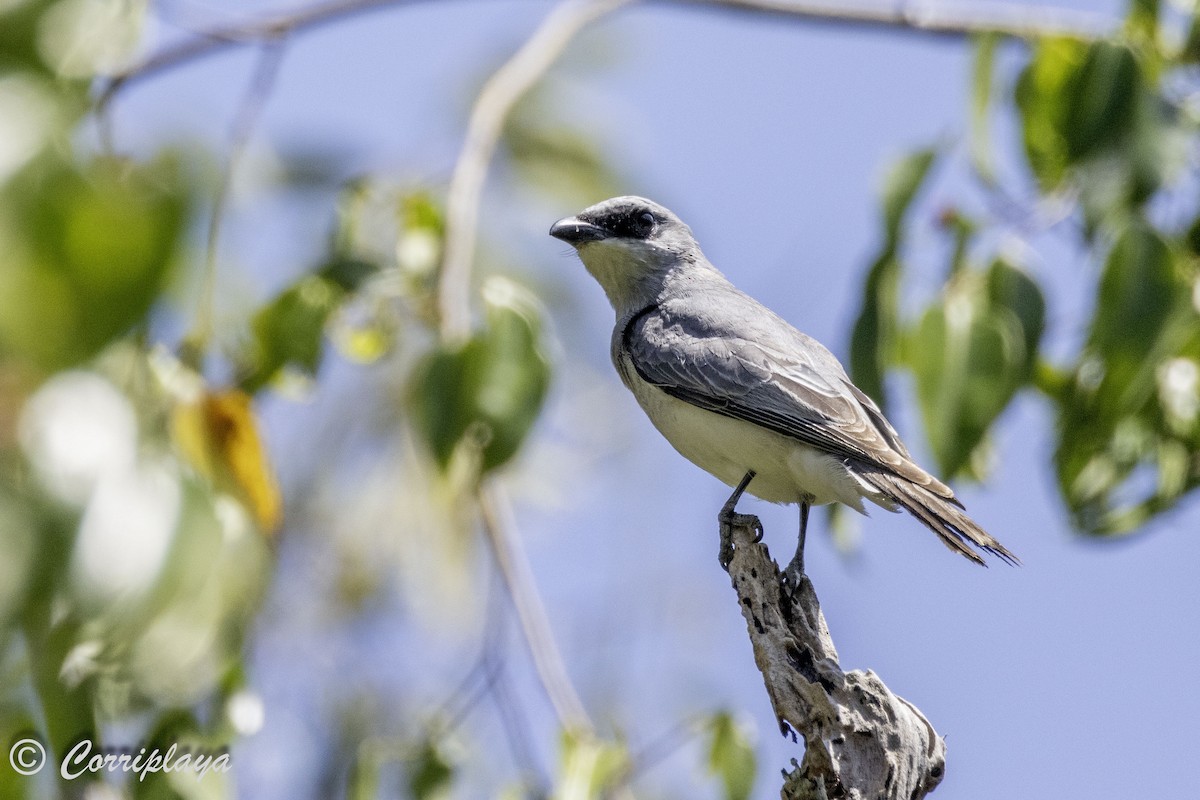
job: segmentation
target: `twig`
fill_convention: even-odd
[[[491,581],[488,605],[483,627],[483,635],[478,654],[472,666],[458,685],[441,704],[439,710],[432,715],[435,731],[432,736],[438,738],[446,737],[465,721],[481,698],[488,694],[499,677],[504,661],[504,648],[507,630],[503,591],[499,584]]]
[[[551,783],[545,771],[540,766],[529,738],[529,723],[519,703],[515,702],[502,665],[497,668],[496,679],[491,686],[489,693],[495,706],[513,762],[524,775],[525,780],[534,782],[532,797],[546,797],[550,793],[544,788]]]
[[[635,779],[643,775],[687,745],[704,731],[704,724],[708,716],[703,714],[694,714],[680,720],[631,754],[625,766],[612,781],[613,792],[626,790]]]
[[[502,486],[494,481],[484,481],[478,492],[486,537],[517,614],[522,632],[540,682],[563,727],[574,732],[591,735],[595,730],[567,673],[531,570],[517,536],[509,500]]]
[[[1024,39],[1058,35],[1092,38],[1106,34],[1114,29],[1114,21],[1109,17],[1066,9],[1053,9],[1013,3],[988,1],[947,3],[939,2],[847,4],[832,1],[812,2],[805,0],[653,0],[659,3],[772,16],[821,24],[895,30],[899,29],[952,38],[989,34]]]
[[[137,64],[110,78],[97,95],[96,106],[102,112],[118,92],[130,85],[160,73],[236,46],[258,44],[282,38],[291,34],[306,31],[356,15],[374,10],[419,2],[424,0],[333,0],[329,2],[320,3],[289,13],[276,15],[251,23],[215,27],[200,34],[197,38],[166,46]]]
[[[958,37],[989,33],[1025,39],[1049,35],[1067,35],[1091,38],[1108,33],[1115,27],[1112,18],[1064,9],[1049,9],[1012,3],[898,4],[864,4],[854,5],[781,0],[647,0],[651,2],[775,17],[796,21],[843,26],[909,30],[943,36]],[[98,94],[97,107],[103,109],[120,90],[141,80],[232,47],[262,42],[285,34],[300,33],[362,13],[421,2],[428,0],[332,0],[285,14],[276,15],[251,23],[216,27],[191,40],[169,45],[110,79]]]
[[[264,44],[249,84],[238,108],[231,130],[228,156],[213,205],[207,228],[206,243],[206,257],[196,319],[191,332],[186,338],[187,345],[197,353],[202,353],[212,335],[218,248],[221,228],[236,172],[247,145],[277,78],[285,46],[284,39],[273,39]]]
[[[587,25],[630,0],[565,0],[556,6],[527,41],[485,84],[472,109],[462,150],[456,163],[447,194],[445,248],[438,288],[439,325],[443,340],[458,340],[470,330],[470,276],[476,241],[479,206],[488,168],[508,115],[517,102],[545,73],[574,37]]]
[[[945,767],[945,743],[917,708],[891,692],[872,671],[844,673],[811,583],[806,575],[795,590],[788,590],[765,545],[756,542],[756,521],[734,526],[735,550],[728,570],[746,622],[754,653],[782,733],[798,732],[805,739],[803,760],[785,775],[782,800],[814,800],[841,797],[851,800],[921,800],[941,782]]]

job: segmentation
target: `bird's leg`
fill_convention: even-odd
[[[761,540],[763,533],[761,523],[754,515],[735,513],[735,506],[756,474],[753,470],[749,470],[745,475],[726,502],[719,513],[718,518],[720,533],[720,543],[719,560],[722,568],[728,570],[728,566],[732,559],[734,547],[732,537],[734,527],[749,526],[754,527],[756,534],[755,542]]]
[[[806,502],[800,502],[800,526],[798,544],[796,553],[784,572],[785,578],[793,588],[799,587],[801,579],[804,575],[804,552],[806,533],[810,509],[810,504]]]

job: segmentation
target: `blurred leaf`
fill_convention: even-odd
[[[710,773],[719,777],[723,784],[725,800],[748,800],[754,787],[756,772],[756,756],[752,740],[747,731],[735,721],[728,712],[719,712],[709,722],[711,738],[708,753],[708,768]]]
[[[972,67],[972,81],[970,127],[970,151],[973,166],[982,179],[989,184],[995,183],[995,168],[989,116],[994,79],[996,52],[1001,38],[994,34],[983,34],[975,38],[975,54]]]
[[[97,159],[81,169],[43,158],[25,170],[0,198],[13,226],[0,228],[0,240],[8,260],[0,274],[0,348],[12,350],[44,369],[64,367],[90,358],[106,344],[142,322],[165,283],[182,238],[187,206],[186,191],[174,163],[166,158],[144,165]]]
[[[71,746],[82,738],[95,738],[96,720],[94,705],[96,678],[92,673],[71,684],[64,675],[67,659],[80,639],[80,622],[72,614],[52,621],[51,603],[57,598],[51,594],[33,593],[23,621],[23,629],[32,680],[41,709],[48,738],[47,747],[51,762],[65,755]]]
[[[1069,162],[1077,162],[1103,147],[1116,145],[1126,141],[1132,131],[1135,112],[1145,87],[1136,58],[1128,46],[1101,40],[1090,45],[1081,67],[1068,84],[1064,98],[1067,103],[1062,132]]]
[[[365,281],[378,272],[377,266],[358,259],[338,258],[328,263],[315,273],[309,274],[283,292],[255,315],[252,324],[254,347],[241,369],[240,387],[252,394],[276,377],[280,370],[288,366],[297,368],[311,376],[316,374],[321,360],[326,322],[347,296],[358,289]]]
[[[414,421],[439,465],[445,470],[457,448],[465,441],[472,441],[481,449],[483,473],[506,463],[516,452],[537,417],[548,386],[551,368],[542,350],[540,312],[511,282],[493,280],[485,289],[486,325],[462,346],[437,348],[415,371],[409,394]]]
[[[418,755],[409,766],[408,775],[409,795],[415,800],[438,800],[447,796],[454,777],[454,768],[433,742],[426,741]]]
[[[624,774],[629,766],[630,757],[625,744],[602,741],[590,736],[578,736],[566,732],[562,737],[560,773],[552,794],[553,800],[598,800],[607,796],[616,779]]]
[[[856,384],[886,411],[887,400],[883,379],[884,370],[893,356],[896,344],[898,305],[898,285],[901,269],[898,252],[901,240],[903,220],[917,192],[929,173],[937,154],[936,148],[916,151],[892,166],[884,182],[882,201],[885,235],[883,247],[869,269],[864,283],[862,304],[852,332],[850,360],[851,374]]]
[[[1064,180],[1068,163],[1066,134],[1067,117],[1071,97],[1075,90],[1075,77],[1087,54],[1087,45],[1079,40],[1059,37],[1047,37],[1037,41],[1031,59],[1016,84],[1015,100],[1021,114],[1023,142],[1029,164],[1043,189],[1054,189]]]
[[[1014,315],[1021,329],[1026,358],[1023,368],[1022,380],[1031,380],[1045,323],[1045,303],[1040,287],[1025,271],[998,258],[986,273],[987,287],[990,302],[995,309],[1007,309]]]
[[[237,498],[251,513],[261,532],[272,534],[282,522],[282,503],[277,483],[259,434],[250,396],[237,389],[205,394],[197,402],[176,407],[173,417],[173,429],[178,446],[195,468],[217,488]]]
[[[39,40],[47,10],[58,4],[53,0],[25,0],[14,5],[10,3],[0,3],[5,9],[0,11],[0,76],[8,69],[24,70],[49,78],[55,78],[60,98],[73,113],[73,117],[81,116],[87,110],[87,96],[90,80],[59,80],[54,70],[46,61],[39,46]]]
[[[1129,226],[1113,245],[1103,269],[1092,327],[1072,381],[1060,397],[1059,443],[1054,456],[1060,487],[1077,527],[1086,532],[1106,536],[1132,531],[1171,506],[1184,494],[1200,483],[1200,465],[1179,453],[1194,452],[1200,441],[1200,430],[1194,414],[1196,388],[1193,346],[1200,350],[1200,318],[1190,299],[1190,280],[1182,275],[1168,243],[1151,226],[1139,223]]]
[[[617,193],[618,181],[608,168],[598,147],[583,133],[567,128],[516,126],[510,124],[505,141],[508,146],[509,157],[518,175],[536,187],[567,203],[585,201],[590,198],[610,196]]]
[[[939,222],[942,228],[950,232],[953,237],[953,245],[949,260],[949,267],[947,271],[948,278],[968,265],[968,250],[978,227],[977,223],[957,209],[950,208],[943,211],[939,217]]]
[[[397,334],[396,321],[382,304],[360,296],[344,304],[335,312],[330,331],[330,337],[343,357],[354,363],[367,364],[377,361],[393,349]]]
[[[885,226],[885,250],[895,250],[901,238],[901,227],[909,208],[928,175],[938,153],[937,149],[932,147],[915,151],[892,165],[885,178],[882,193],[882,204]]]
[[[39,736],[32,714],[26,709],[18,705],[10,705],[6,698],[4,704],[0,705],[0,743],[6,760],[0,767],[0,796],[8,800],[22,800],[28,797],[36,797],[35,782],[11,768],[9,759],[14,758],[11,749],[18,740],[29,738],[33,738],[44,744],[44,737]]]
[[[1134,224],[1123,233],[1111,249],[1101,277],[1097,301],[1086,350],[1100,359],[1102,366],[1101,394],[1117,409],[1134,405],[1149,391],[1153,373],[1152,365],[1147,363],[1172,308],[1179,300],[1183,287],[1178,283],[1169,247],[1156,230],[1145,224]]]
[[[912,335],[907,351],[916,381],[918,398],[930,444],[944,474],[952,476],[972,467],[973,457],[996,418],[1006,407],[1019,387],[1030,379],[1044,322],[1044,303],[1037,285],[1020,271],[1000,260],[985,272],[960,271],[951,279],[941,300],[928,308]]]
[[[543,82],[523,97],[507,120],[502,141],[510,162],[518,176],[563,203],[572,204],[592,202],[597,198],[619,194],[620,181],[605,161],[599,146],[588,132],[562,122],[561,103],[552,83]]]
[[[1071,39],[1047,39],[1040,42],[1017,84],[1016,98],[1021,114],[1027,159],[1043,190],[1060,189],[1070,175],[1079,191],[1089,238],[1101,223],[1119,229],[1181,164],[1182,133],[1168,104],[1153,89],[1147,65],[1155,63],[1152,55],[1143,58],[1127,43],[1104,40],[1086,43]]]
[[[1194,64],[1200,61],[1200,7],[1193,10],[1190,24],[1188,28],[1187,34],[1179,53],[1178,58],[1183,64]]]
[[[1126,28],[1131,37],[1147,45],[1153,45],[1157,43],[1160,8],[1160,0],[1131,0],[1129,13],[1126,22]]]
[[[413,301],[414,311],[432,327],[436,325],[437,316],[436,283],[443,252],[445,229],[444,211],[438,199],[426,192],[415,192],[403,196],[399,212],[399,232],[395,245],[395,259],[406,293]]]

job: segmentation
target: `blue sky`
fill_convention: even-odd
[[[845,668],[869,668],[924,712],[948,742],[948,774],[937,795],[970,799],[1184,797],[1195,791],[1193,720],[1199,716],[1197,610],[1200,606],[1200,505],[1192,501],[1124,542],[1098,544],[1072,534],[1053,488],[1051,409],[1039,397],[1022,395],[995,430],[996,468],[986,486],[959,487],[969,511],[1026,564],[981,570],[952,555],[913,519],[878,511],[863,521],[859,553],[848,560],[836,552],[817,514],[806,560]],[[666,8],[630,9],[583,38],[581,49],[607,53],[605,64],[588,70],[580,58],[560,76],[573,102],[566,112],[592,130],[635,192],[669,205],[691,225],[709,257],[739,286],[844,357],[863,270],[879,240],[876,192],[886,163],[909,149],[941,140],[960,142],[966,126],[970,49],[966,44],[898,33],[852,31]],[[493,181],[483,207],[488,237],[523,257],[522,276],[534,286],[553,286],[559,369],[545,422],[513,477],[519,522],[570,671],[592,712],[645,743],[688,714],[726,706],[757,727],[761,770],[756,797],[777,797],[777,771],[801,750],[778,735],[728,579],[717,565],[715,515],[729,490],[676,454],[648,424],[607,363],[611,310],[578,261],[544,233],[554,219],[575,211]],[[468,89],[536,24],[546,4],[447,2],[379,12],[303,37],[290,47],[253,150],[331,140],[341,143],[354,170],[381,170],[409,178],[445,178],[460,142]],[[330,624],[311,578],[320,575],[324,519],[309,519],[284,549],[277,585],[261,623],[253,677],[266,701],[267,727],[237,749],[240,786],[248,797],[299,797],[311,790],[313,760],[324,744],[326,697],[352,697],[364,687],[406,699],[380,702],[397,731],[426,714],[464,665],[471,634],[433,634],[409,613],[399,590],[350,623]],[[118,141],[128,148],[184,137],[218,145],[253,60],[245,52],[225,55],[133,88],[116,108]],[[260,191],[233,205],[225,242],[228,282],[263,292],[310,262],[321,249],[330,216],[327,198],[281,202]],[[1052,352],[1067,353],[1083,327],[1096,272],[1058,234],[1039,238],[1030,267],[1048,289]],[[313,426],[340,413],[357,388],[381,383],[362,368],[334,365],[327,385],[310,404],[274,400],[266,406],[271,443],[293,485]],[[970,191],[951,164],[918,203],[911,263],[914,302],[937,285],[939,251],[929,221],[943,204]],[[762,515],[773,553],[784,559],[794,545],[796,511],[751,501],[741,508]],[[696,748],[685,748],[645,777],[644,788],[680,789],[697,780]],[[512,645],[516,691],[530,709],[530,725],[549,743],[552,720]],[[919,457],[927,454],[908,384],[896,380],[893,420]],[[490,709],[481,709],[472,736],[494,743],[496,764],[508,763]],[[218,20],[244,4],[180,2],[173,7]],[[1011,120],[1000,119],[997,141],[1011,148]],[[680,795],[716,796],[712,784]]]

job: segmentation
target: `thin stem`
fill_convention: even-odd
[[[196,317],[192,330],[186,339],[189,349],[196,354],[203,353],[212,335],[218,250],[221,228],[236,172],[251,136],[277,78],[284,51],[284,40],[272,39],[263,46],[252,77],[237,111],[231,130],[228,156],[209,219],[206,238],[206,258]]]
[[[423,0],[331,0],[331,2],[319,3],[290,13],[276,15],[251,23],[215,27],[183,42],[166,46],[139,63],[112,77],[101,89],[96,102],[98,110],[103,111],[120,91],[132,84],[161,73],[233,47],[262,43],[280,39],[291,34],[311,30],[364,12],[419,2]]]
[[[577,733],[594,734],[594,727],[567,673],[531,570],[518,536],[508,496],[502,486],[494,481],[485,481],[479,489],[478,496],[487,540],[516,612],[522,633],[540,682],[563,727]]]
[[[554,8],[528,40],[485,84],[472,109],[462,150],[456,163],[447,194],[445,251],[440,275],[438,300],[440,332],[443,339],[452,341],[465,337],[470,328],[470,277],[475,248],[480,201],[488,169],[508,115],[519,100],[546,72],[580,31],[595,20],[625,4],[630,0],[566,0]]]
[[[1071,36],[1090,39],[1103,35],[1114,29],[1114,21],[1109,17],[1066,9],[1058,9],[984,0],[969,3],[917,2],[869,3],[847,4],[829,0],[814,2],[803,0],[652,0],[659,3],[772,16],[823,24],[892,30],[901,29],[927,34],[957,38],[986,34],[1025,39],[1047,36]]]
[[[1063,9],[1049,9],[1011,3],[990,2],[919,4],[863,4],[815,3],[802,0],[647,0],[664,4],[766,16],[809,23],[885,29],[899,29],[958,38],[987,33],[1024,39],[1056,35],[1096,38],[1114,30],[1116,22],[1110,17]],[[129,85],[233,47],[259,43],[285,35],[307,31],[362,13],[428,1],[424,0],[332,0],[286,14],[275,15],[252,23],[216,27],[190,40],[167,46],[107,81],[97,96],[97,111],[102,114],[115,95]]]

